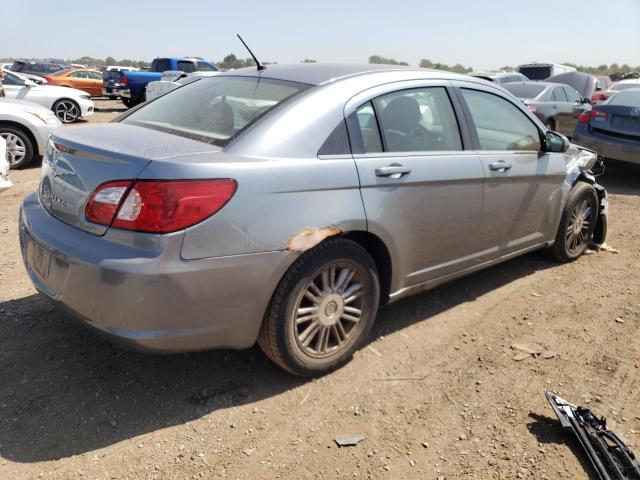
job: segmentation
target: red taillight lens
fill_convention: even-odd
[[[112,181],[104,184],[98,187],[91,197],[85,209],[85,216],[88,221],[104,225],[110,225],[127,190],[131,185],[132,181]]]
[[[119,79],[119,83],[123,84],[124,86],[128,86],[128,80],[126,76],[122,75],[121,75]]]
[[[595,119],[598,121],[605,121],[608,117],[608,113],[603,111],[593,109],[595,110],[584,112],[579,115],[578,119],[579,123],[588,124],[591,119]]]
[[[607,96],[601,93],[597,93],[593,95],[591,100],[592,102],[593,103],[601,101],[607,100]]]
[[[115,212],[103,205],[108,202],[101,201],[97,208],[92,204],[109,194],[108,199],[115,200],[116,192],[110,190],[98,198],[98,196],[108,188],[122,186],[117,184],[124,182],[111,182],[100,187],[91,198],[86,210],[88,220],[118,228],[151,233],[168,233],[189,227],[211,216],[221,209],[233,196],[238,186],[234,179],[214,179],[210,180],[137,181],[129,188],[124,190],[118,199]],[[97,209],[101,214],[100,221],[92,220],[88,215]],[[109,222],[104,221],[110,212]],[[124,191],[128,192],[124,197]]]

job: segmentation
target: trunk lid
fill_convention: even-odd
[[[595,110],[601,111],[607,113],[608,117],[595,117],[590,120],[590,128],[596,133],[629,140],[640,141],[640,112],[637,107],[617,105],[599,105]]]
[[[49,141],[42,168],[42,178],[39,191],[41,203],[51,214],[64,222],[96,235],[103,235],[109,227],[88,222],[85,217],[86,204],[97,187],[106,182],[116,180],[135,180],[148,164],[154,161],[166,161],[173,158],[220,151],[219,147],[142,127],[120,123],[73,127],[57,132]]]

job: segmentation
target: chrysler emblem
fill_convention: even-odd
[[[631,116],[640,117],[640,107],[636,107],[631,109],[630,114]]]

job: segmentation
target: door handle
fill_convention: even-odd
[[[492,171],[497,171],[502,173],[512,168],[512,164],[511,163],[500,160],[500,161],[492,163],[489,164],[489,169]]]
[[[554,109],[557,109],[559,107],[556,105],[552,105],[553,110]]]
[[[375,175],[379,177],[384,177],[401,178],[402,176],[411,172],[410,168],[394,163],[390,165],[382,167],[375,168]]]

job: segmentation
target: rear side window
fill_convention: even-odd
[[[14,62],[10,69],[13,71],[18,72],[22,71],[24,69],[25,65],[23,62]]]
[[[463,150],[457,122],[451,103],[445,89],[441,87],[428,87],[394,92],[379,97],[374,100],[384,141],[385,151],[392,152],[407,152]]]
[[[5,72],[4,76],[2,79],[4,85],[24,86],[24,80],[14,75]]]
[[[78,71],[79,72],[75,72],[69,75],[69,77],[83,79],[87,79],[88,77],[87,73],[86,72]]]
[[[169,59],[156,59],[152,62],[152,66],[151,71],[162,72],[167,71],[171,69],[171,64]]]
[[[481,150],[510,151],[539,151],[541,146],[539,130],[526,114],[506,99],[490,93],[468,89],[462,89],[463,96],[469,109],[477,134]]]
[[[195,71],[195,66],[193,62],[189,61],[178,61],[177,64],[177,69],[186,73],[191,73]]]
[[[552,90],[551,99],[552,101],[563,102],[567,102],[567,100],[566,96],[562,87],[557,87]]]

